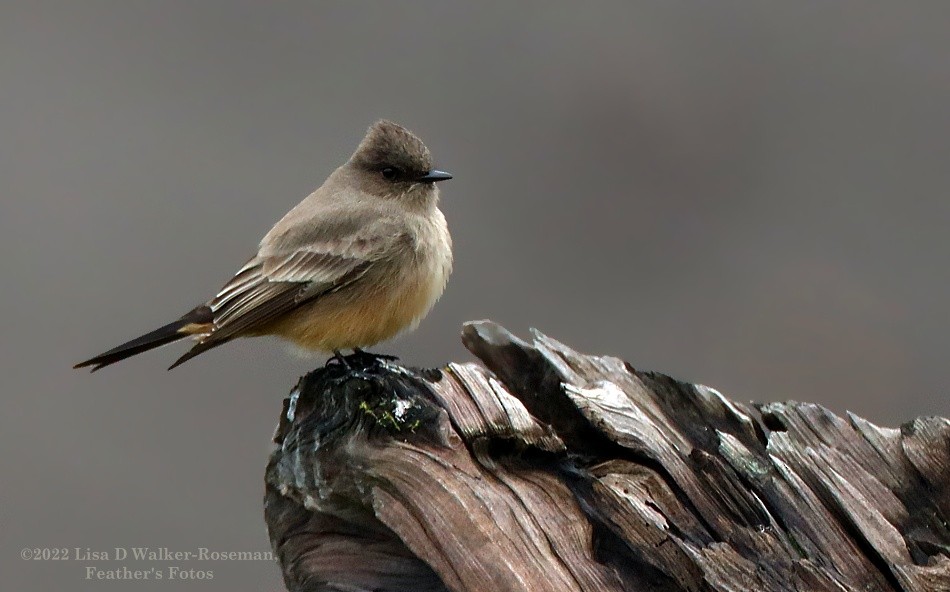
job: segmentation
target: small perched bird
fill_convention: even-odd
[[[419,138],[397,124],[383,120],[372,125],[350,159],[332,173],[322,185],[291,210],[261,239],[257,252],[213,298],[166,325],[74,366],[78,368],[92,366],[93,371],[165,344],[188,338],[198,342],[172,365],[169,370],[206,351],[238,337],[277,335],[313,351],[331,352],[341,360],[340,350],[371,346],[419,323],[443,292],[452,267],[451,241],[444,216],[438,208],[439,191],[435,183],[452,178],[450,174],[433,169],[430,152]]]

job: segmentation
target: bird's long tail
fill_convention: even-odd
[[[203,327],[208,325],[212,319],[211,310],[206,306],[199,306],[175,321],[87,360],[75,365],[74,368],[81,368],[91,366],[93,372],[104,367],[155,348],[171,343],[202,332]]]

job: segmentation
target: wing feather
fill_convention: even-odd
[[[235,274],[208,303],[212,318],[209,331],[201,336],[198,343],[175,363],[173,367],[205,351],[264,325],[299,306],[344,287],[359,279],[381,261],[391,256],[398,243],[412,243],[404,224],[373,208],[356,209],[349,208],[329,213],[325,211],[310,214],[310,221],[302,222],[298,215],[292,223],[279,222],[262,241],[260,251]]]
[[[359,250],[351,247],[340,249],[340,245],[311,245],[304,249],[282,253],[273,253],[255,256],[229,281],[209,303],[213,316],[211,332],[201,340],[209,344],[228,340],[269,321],[303,303],[340,288],[361,277],[385,253],[384,244],[361,243]],[[342,250],[347,254],[340,254],[334,251]]]

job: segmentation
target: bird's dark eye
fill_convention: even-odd
[[[394,180],[398,176],[399,172],[398,168],[392,167],[387,167],[381,170],[381,174],[388,180]]]

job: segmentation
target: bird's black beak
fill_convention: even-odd
[[[421,176],[416,178],[416,181],[423,182],[437,182],[452,179],[453,177],[452,175],[446,172],[432,169],[425,174]]]

